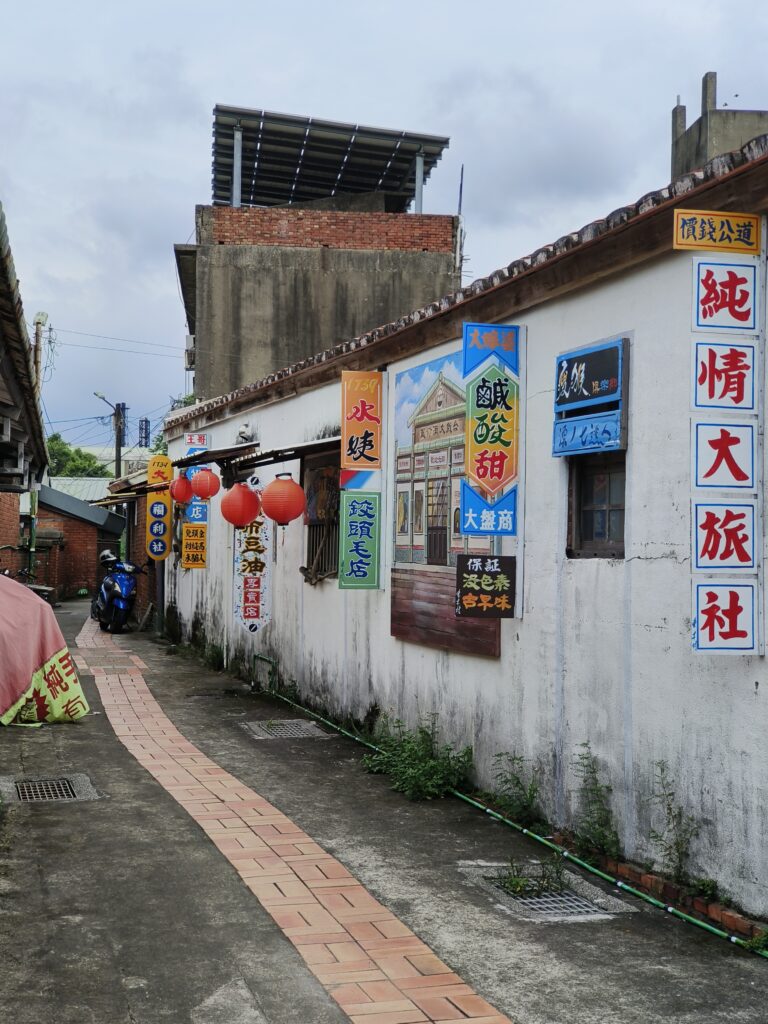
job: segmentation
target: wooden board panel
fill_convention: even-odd
[[[391,635],[405,641],[465,654],[498,658],[500,654],[500,620],[461,619],[455,616],[455,573],[430,572],[423,569],[392,569]]]

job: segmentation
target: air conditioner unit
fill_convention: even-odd
[[[185,370],[191,370],[195,368],[195,348],[189,348],[185,350]]]

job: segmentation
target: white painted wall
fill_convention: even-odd
[[[755,913],[768,914],[768,811],[762,795],[768,790],[768,685],[763,658],[694,655],[691,649],[690,482],[691,256],[677,253],[514,318],[528,329],[527,359],[524,590],[522,619],[502,621],[502,657],[498,660],[452,655],[396,640],[389,635],[393,521],[392,473],[383,473],[383,591],[347,594],[338,590],[335,579],[310,588],[297,571],[305,559],[305,531],[299,521],[276,533],[273,622],[253,639],[231,621],[232,562],[231,531],[212,505],[208,570],[169,573],[168,591],[188,629],[197,614],[208,636],[234,653],[247,647],[278,658],[282,680],[295,679],[304,698],[340,717],[362,718],[374,703],[410,722],[434,710],[446,741],[473,745],[480,782],[492,782],[492,755],[508,749],[539,760],[545,779],[546,811],[560,823],[572,821],[575,781],[571,765],[580,743],[589,740],[613,789],[613,807],[626,854],[651,860],[649,797],[655,760],[668,760],[685,810],[703,826],[694,846],[693,873],[718,878],[726,890]],[[567,463],[551,456],[554,361],[558,353],[621,334],[631,337],[625,560],[566,559]],[[254,425],[264,450],[315,438],[339,427],[340,386],[333,385],[218,422],[187,427],[209,432],[212,448],[231,445],[242,422]],[[389,413],[392,421],[395,373],[458,348],[459,341],[390,366]],[[263,484],[281,469],[299,471],[296,463],[262,473]],[[184,446],[172,440],[169,455],[180,458]],[[389,435],[388,463],[391,470],[395,444]]]

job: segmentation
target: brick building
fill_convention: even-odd
[[[189,332],[188,368],[195,371],[194,394],[206,399],[236,389],[399,317],[460,286],[462,232],[459,217],[421,213],[421,188],[450,141],[446,138],[219,106],[214,109],[213,205],[196,207],[196,244],[174,246]]]
[[[97,558],[106,547],[119,554],[121,535],[126,527],[123,517],[107,510],[93,506],[70,495],[42,485],[40,489],[37,522],[36,561],[35,573],[39,584],[53,587],[56,599],[71,597],[84,589],[92,596],[104,574]]]

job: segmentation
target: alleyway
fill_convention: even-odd
[[[82,601],[62,608],[60,620],[74,653],[94,714],[76,725],[0,732],[0,777],[38,779],[84,774],[99,799],[3,807],[0,822],[0,941],[5,1015],[17,1024],[321,1024],[351,1020],[358,1024],[402,1024],[470,1020],[478,1024],[652,1024],[656,1022],[764,1022],[768,964],[624,897],[605,887],[588,896],[604,911],[592,920],[546,923],[521,920],[484,879],[509,859],[537,856],[520,838],[455,800],[412,805],[360,768],[361,749],[340,736],[259,740],[244,725],[296,718],[294,711],[266,698],[252,698],[235,679],[203,668],[139,633],[114,639],[98,632]]]

